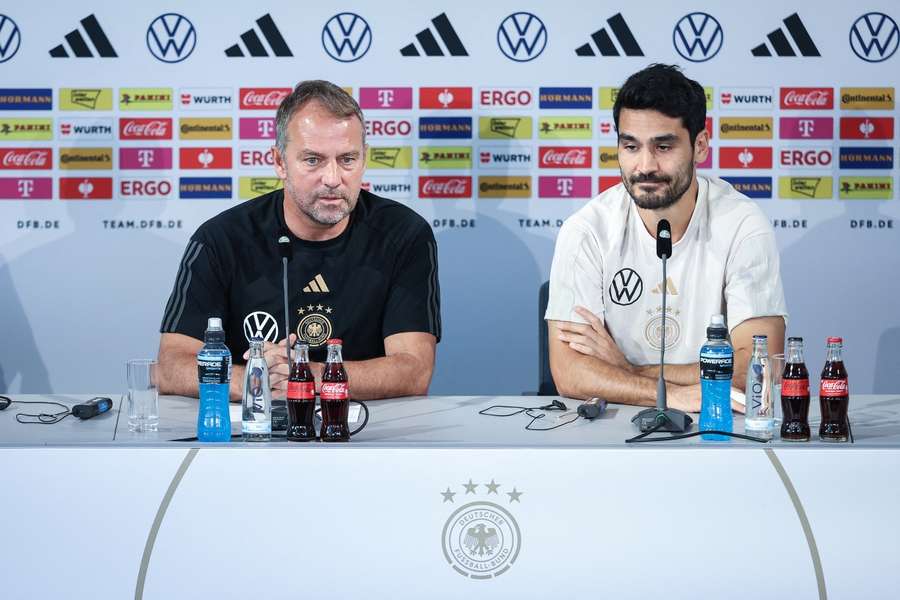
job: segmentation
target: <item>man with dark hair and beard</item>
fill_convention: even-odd
[[[779,257],[772,227],[758,206],[721,179],[698,176],[695,168],[709,156],[709,133],[705,130],[706,100],[703,88],[673,66],[655,64],[629,77],[619,92],[612,111],[618,135],[618,158],[623,182],[599,195],[567,220],[559,232],[551,269],[549,302],[545,317],[548,323],[550,364],[555,384],[562,395],[582,399],[600,397],[615,402],[650,406],[655,405],[661,335],[661,292],[666,288],[666,359],[667,398],[669,407],[692,412],[700,411],[699,356],[711,315],[724,314],[735,353],[733,385],[742,390],[754,335],[768,335],[770,353],[782,352],[787,315],[779,267]],[[660,261],[656,254],[656,227],[661,219],[670,221],[673,249],[667,265],[667,280],[662,282]]]
[[[327,81],[303,81],[282,101],[276,115],[275,172],[285,187],[228,209],[203,224],[190,239],[162,320],[159,356],[159,388],[162,393],[198,396],[196,352],[201,348],[208,317],[220,317],[235,364],[231,384],[231,400],[240,400],[250,337],[259,336],[266,340],[264,354],[268,364],[273,395],[284,397],[289,375],[285,345],[298,340],[309,345],[313,374],[320,383],[328,338],[341,338],[352,397],[366,399],[427,394],[441,331],[436,243],[429,224],[408,207],[361,189],[366,160],[365,121],[357,102],[344,90]],[[288,331],[283,331],[282,263],[278,239],[284,235],[290,241]]]

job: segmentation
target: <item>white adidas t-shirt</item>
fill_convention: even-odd
[[[672,256],[667,262],[666,361],[675,364],[697,363],[699,351],[706,338],[706,328],[713,314],[725,314],[729,331],[749,317],[780,316],[787,317],[774,231],[760,208],[721,179],[698,177],[698,198],[685,235],[673,247]],[[662,264],[656,253],[656,240],[645,227],[627,190],[622,183],[599,195],[565,221],[558,236],[551,269],[549,303],[544,319],[584,323],[574,310],[575,305],[583,306],[601,318],[628,361],[635,365],[658,364],[661,335]]]

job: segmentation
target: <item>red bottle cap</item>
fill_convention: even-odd
[[[828,337],[827,340],[827,344],[842,344],[843,340],[842,341],[842,337]]]
[[[342,345],[342,339],[336,338],[332,338],[328,340],[327,341],[327,345]]]

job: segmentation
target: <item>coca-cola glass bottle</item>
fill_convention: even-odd
[[[348,380],[342,358],[342,339],[330,339],[327,343],[327,357],[322,379],[320,394],[322,419],[321,434],[322,441],[329,442],[342,442],[350,440],[349,417],[349,395]]]
[[[287,441],[309,441],[318,438],[314,423],[315,405],[315,380],[309,364],[309,345],[297,343],[294,347],[294,359],[288,383],[286,399],[288,414]]]
[[[821,414],[821,422],[819,430],[819,436],[822,441],[844,442],[848,441],[849,433],[848,411],[849,397],[848,377],[842,357],[842,337],[829,337],[827,341],[826,360],[821,376],[819,397]]]
[[[781,428],[781,439],[788,441],[808,441],[810,436],[810,430],[808,422],[808,415],[810,399],[808,371],[804,361],[803,352],[803,339],[799,337],[788,337],[784,371],[782,377],[781,402],[783,411],[783,420]]]

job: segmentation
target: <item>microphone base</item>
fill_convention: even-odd
[[[641,432],[646,432],[654,429],[662,419],[663,423],[656,431],[666,432],[681,433],[688,431],[693,421],[691,417],[685,412],[674,409],[668,409],[661,410],[657,408],[648,408],[640,412],[632,418],[632,422],[638,426]]]

